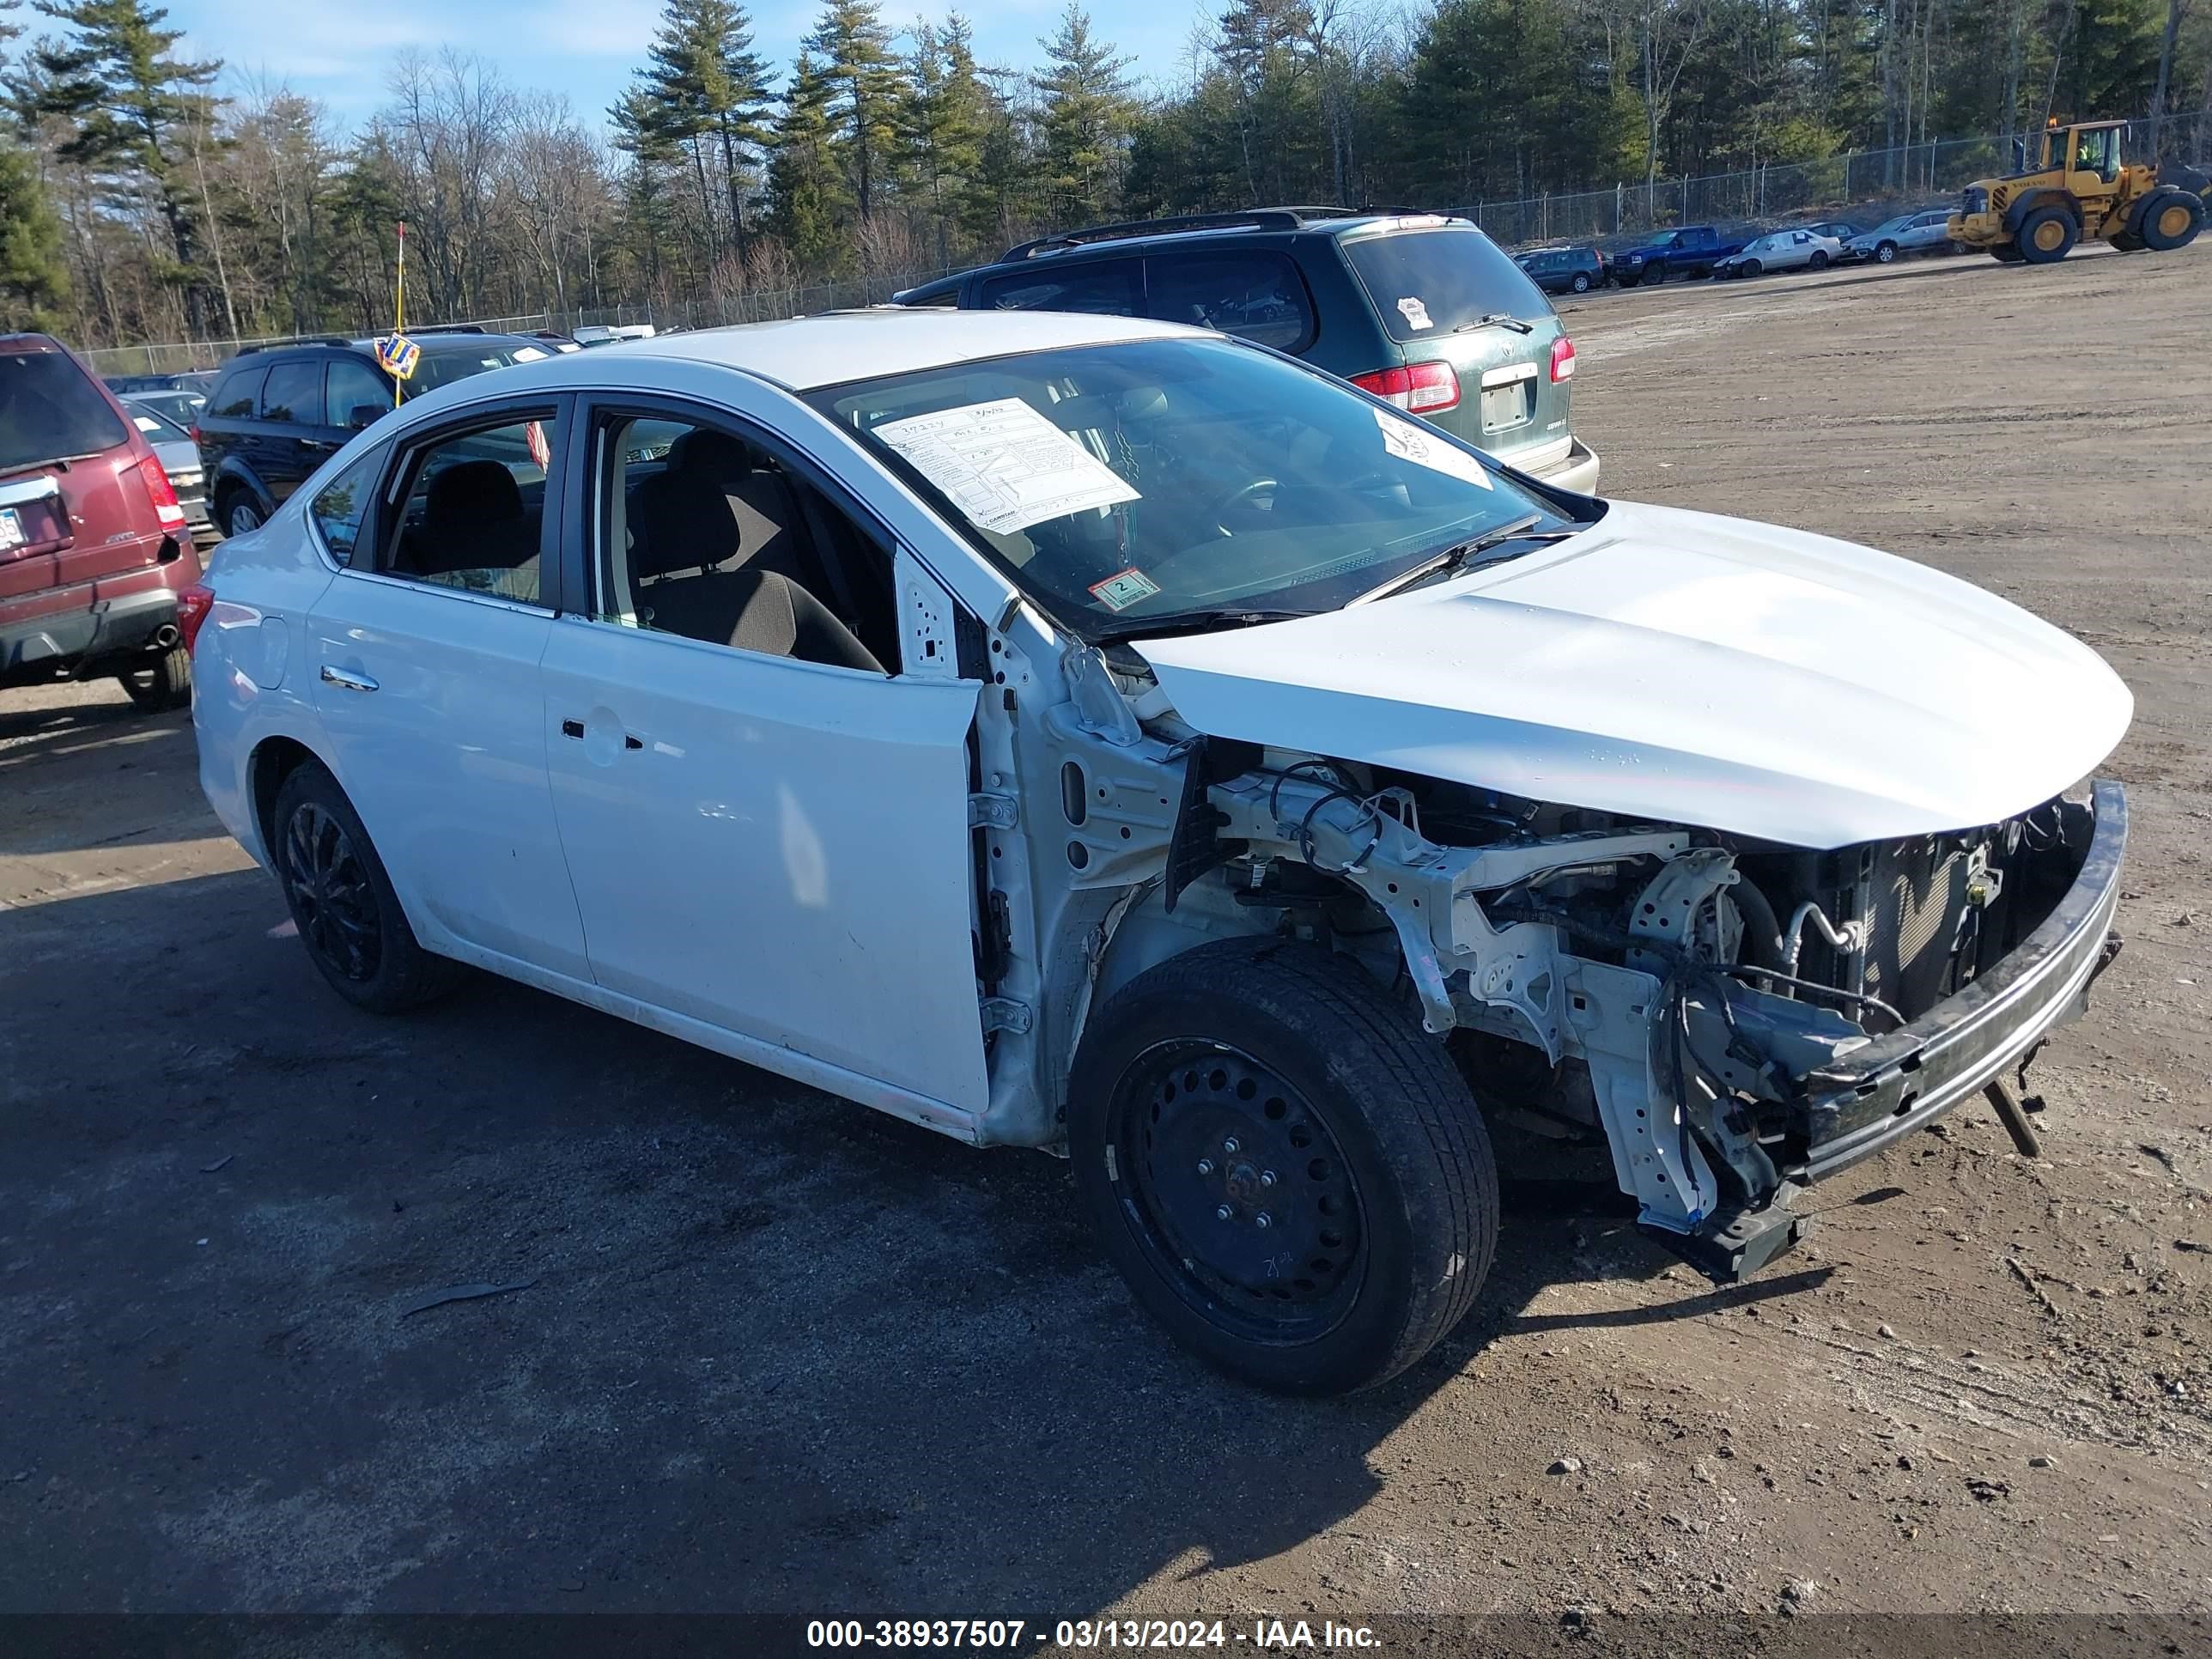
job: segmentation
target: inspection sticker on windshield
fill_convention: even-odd
[[[1380,408],[1372,410],[1387,452],[1392,456],[1486,488],[1492,488],[1492,479],[1475,457],[1443,438],[1422,423]]]
[[[1161,592],[1160,587],[1136,567],[1130,567],[1100,582],[1091,586],[1088,591],[1111,611],[1118,613],[1139,601]]]
[[[1423,301],[1419,297],[1407,296],[1400,298],[1396,303],[1409,328],[1415,331],[1431,330],[1434,325]]]
[[[1070,435],[1021,398],[1010,398],[891,421],[872,430],[938,487],[977,526],[1006,535],[1056,517],[1141,499],[1138,492]]]

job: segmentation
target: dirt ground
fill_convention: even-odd
[[[1717,1291],[1592,1203],[1522,1195],[1477,1313],[1415,1374],[1350,1403],[1284,1403],[1216,1381],[1143,1322],[1079,1225],[1062,1165],[1033,1152],[982,1153],[525,989],[483,981],[423,1015],[380,1022],[342,1006],[308,969],[275,888],[221,833],[199,798],[189,723],[138,716],[110,686],[0,696],[0,1611],[726,1609],[1020,1616],[1617,1612],[1773,1613],[1781,1601],[1841,1610],[2204,1610],[2212,1596],[2212,793],[2211,244],[2178,256],[2085,256],[2040,270],[1971,260],[1561,301],[1581,349],[1576,414],[1615,495],[1767,518],[1882,545],[1974,580],[2074,629],[2135,688],[2136,723],[2113,763],[2134,805],[2122,957],[2034,1072],[2046,1156],[2027,1161],[1978,1106],[1816,1192],[1809,1244],[1746,1288]],[[529,1287],[407,1315],[419,1292],[487,1282]]]

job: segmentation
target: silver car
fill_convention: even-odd
[[[1845,258],[1856,261],[1889,264],[1905,252],[1935,253],[1952,251],[1948,225],[1951,210],[1945,208],[1918,212],[1893,218],[1845,244]]]
[[[1757,238],[1745,246],[1741,252],[1716,265],[1714,276],[1723,277],[1758,276],[1763,272],[1802,269],[1822,270],[1842,258],[1842,245],[1837,239],[1800,229],[1777,231]]]
[[[202,459],[191,433],[149,401],[125,398],[124,404],[135,425],[154,450],[190,523],[196,529],[211,530]]]

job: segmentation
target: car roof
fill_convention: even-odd
[[[619,343],[587,353],[562,355],[533,367],[538,374],[566,372],[583,380],[604,374],[614,363],[651,356],[686,359],[734,368],[802,392],[862,379],[936,368],[1034,351],[1151,339],[1212,337],[1205,331],[1141,319],[1042,311],[952,310],[884,307],[785,320],[708,329]]]

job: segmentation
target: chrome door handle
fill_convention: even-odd
[[[320,678],[324,683],[360,692],[374,692],[379,689],[379,682],[366,674],[325,665],[320,669]]]

